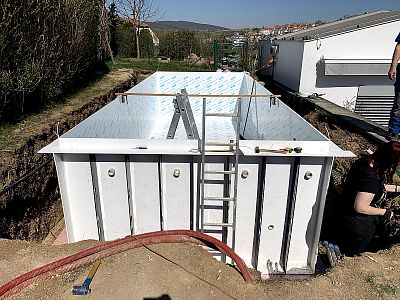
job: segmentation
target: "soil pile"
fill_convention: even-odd
[[[367,253],[355,258],[345,258],[326,274],[301,281],[273,280],[262,282],[258,273],[252,274],[256,282],[252,285],[246,284],[238,272],[230,266],[217,261],[206,251],[197,245],[187,244],[150,245],[151,249],[176,262],[192,273],[218,287],[218,289],[191,275],[174,264],[143,248],[132,250],[104,259],[91,285],[92,293],[86,298],[91,299],[208,299],[306,299],[310,300],[331,299],[398,299],[400,290],[400,246],[375,253]],[[0,285],[20,274],[55,260],[79,251],[99,243],[94,241],[88,241],[60,246],[45,245],[18,241],[0,240]],[[71,293],[72,286],[82,284],[90,270],[89,266],[33,284],[12,298],[14,299],[77,299]]]

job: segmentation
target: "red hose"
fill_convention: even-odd
[[[105,257],[147,244],[179,242],[190,242],[198,244],[210,244],[210,246],[231,257],[239,269],[246,282],[251,283],[253,282],[245,264],[239,256],[230,248],[222,242],[214,238],[199,232],[188,230],[172,230],[168,231],[161,231],[142,234],[135,236],[128,236],[122,239],[117,240],[105,243],[85,250],[41,267],[20,276],[14,279],[0,287],[0,299],[7,297],[17,292],[32,283],[42,278],[46,278],[60,272],[64,272]]]
[[[87,265],[97,260],[119,253],[146,245],[161,243],[160,238],[162,239],[162,243],[181,243],[188,242],[203,245],[205,244],[200,241],[192,237],[177,235],[171,235],[173,236],[153,237],[145,238],[134,241],[130,241],[126,243],[94,254],[90,256],[86,256],[61,266],[43,272],[36,275],[30,276],[29,272],[18,277],[8,283],[15,283],[7,287],[6,291],[2,295],[4,284],[0,289],[0,299],[5,299],[17,293],[26,287],[42,279],[45,279],[55,275],[67,272],[81,266]],[[31,272],[33,272],[40,269],[39,268]],[[47,265],[43,267],[49,266]]]

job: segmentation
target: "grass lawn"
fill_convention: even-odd
[[[110,61],[107,62],[107,65],[111,71],[121,68],[134,69],[132,70],[165,71],[210,71],[209,67],[205,64],[199,65],[192,65],[187,62],[183,62],[172,60],[169,62],[160,62],[156,59],[150,59],[152,60],[144,59],[138,59],[125,57],[121,57],[117,56],[115,59],[116,64],[114,64]]]

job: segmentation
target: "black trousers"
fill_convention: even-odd
[[[393,106],[390,113],[390,117],[388,126],[388,130],[390,134],[396,135],[400,134],[400,63],[397,67],[397,74],[394,91],[395,89],[395,96]]]
[[[340,236],[338,242],[342,252],[348,256],[352,256],[357,255],[365,251],[372,240],[379,224],[379,217],[375,216],[342,216],[341,219],[339,232]]]

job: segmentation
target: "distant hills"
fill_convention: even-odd
[[[164,31],[173,30],[181,30],[202,31],[213,31],[230,30],[227,28],[223,27],[214,25],[197,23],[193,22],[183,21],[158,21],[156,22],[146,22],[151,29],[154,30],[166,30]]]

